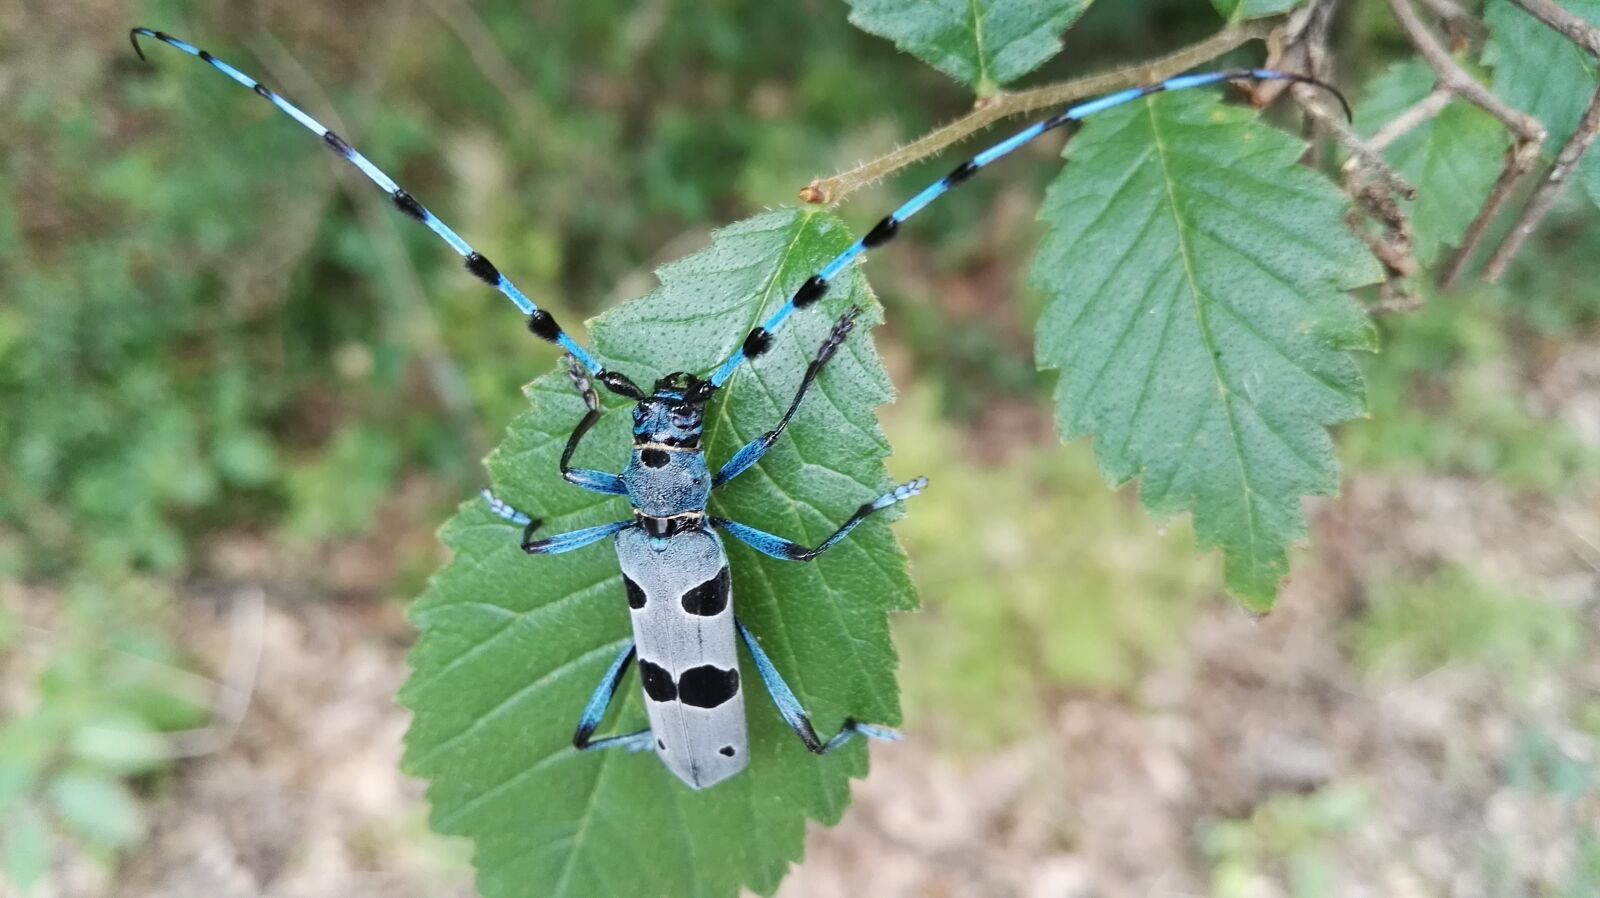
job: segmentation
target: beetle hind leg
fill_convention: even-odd
[[[735,618],[737,628],[756,665],[769,694],[783,719],[800,738],[809,750],[818,755],[826,755],[847,744],[857,736],[883,741],[899,741],[902,737],[897,731],[877,725],[861,723],[852,718],[847,718],[839,732],[825,742],[817,734],[810,716],[742,620]]]

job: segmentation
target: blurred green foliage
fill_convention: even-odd
[[[1329,898],[1340,894],[1335,854],[1342,841],[1358,831],[1369,812],[1370,798],[1365,789],[1351,784],[1332,785],[1307,795],[1279,794],[1256,806],[1248,818],[1209,821],[1201,824],[1197,836],[1201,852],[1213,862],[1211,885],[1213,898],[1242,898],[1259,893],[1262,877],[1282,881],[1287,898]]]
[[[1574,657],[1585,642],[1585,627],[1580,613],[1539,599],[1512,594],[1486,584],[1469,571],[1450,567],[1420,579],[1397,577],[1378,587],[1369,598],[1369,609],[1353,626],[1348,640],[1359,665],[1386,676],[1416,677],[1449,663],[1474,664],[1494,670],[1513,682],[1549,665],[1557,665]]]
[[[42,879],[56,850],[72,850],[109,860],[143,835],[143,818],[131,784],[148,786],[173,755],[164,733],[200,726],[210,697],[203,681],[187,673],[166,634],[169,587],[139,577],[118,583],[77,578],[64,588],[61,603],[48,617],[38,618],[39,605],[20,587],[0,590],[0,678],[17,689],[32,684],[24,696],[9,695],[6,717],[0,724],[0,838],[5,844],[1,879],[25,890]]]
[[[1579,437],[1566,422],[1530,407],[1531,383],[1542,356],[1563,351],[1562,334],[1579,339],[1592,324],[1568,307],[1569,322],[1543,321],[1556,331],[1543,343],[1529,340],[1541,317],[1541,308],[1523,302],[1521,291],[1477,289],[1446,297],[1435,297],[1417,313],[1386,317],[1383,355],[1365,361],[1371,417],[1344,430],[1342,455],[1349,465],[1493,479],[1515,490],[1557,495],[1600,472],[1600,449]]]
[[[995,748],[1038,727],[1056,696],[1069,689],[1126,690],[1149,662],[1167,656],[1181,641],[1201,597],[1221,589],[1213,561],[1197,561],[1186,521],[1160,527],[1141,510],[1132,491],[1107,491],[1088,446],[1019,445],[1007,448],[993,446],[994,435],[970,433],[936,421],[934,391],[920,387],[888,410],[886,418],[896,476],[926,473],[939,495],[935,502],[919,503],[895,527],[912,561],[924,607],[922,613],[895,619],[896,632],[906,658],[903,679],[910,717],[945,746],[968,750]],[[975,474],[982,452],[999,449],[1004,461]]]

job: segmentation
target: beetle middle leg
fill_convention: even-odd
[[[636,654],[636,645],[631,641],[611,665],[585,707],[573,739],[573,746],[581,751],[587,751],[617,748],[634,752],[648,750],[651,746],[651,732],[648,728],[631,734],[591,739],[594,732],[602,722],[627,671]]]
[[[776,559],[807,562],[812,561],[842,540],[868,516],[919,494],[927,485],[926,477],[920,477],[895,488],[869,503],[864,504],[834,533],[813,549],[750,526],[720,518],[709,518],[710,525],[724,529],[732,536],[760,552]]]

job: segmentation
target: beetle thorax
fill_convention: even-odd
[[[634,452],[623,477],[633,507],[648,531],[664,536],[682,529],[697,529],[708,501],[712,481],[703,452],[700,448],[706,399],[709,395],[701,381],[689,374],[677,374],[658,380],[654,394],[639,400],[634,410]]]

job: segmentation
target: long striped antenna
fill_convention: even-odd
[[[886,217],[799,287],[795,294],[767,320],[749,333],[739,348],[709,377],[709,385],[719,388],[744,361],[760,356],[770,347],[774,332],[796,311],[820,301],[837,275],[869,249],[883,245],[896,236],[900,225],[937,199],[987,166],[1055,128],[1156,93],[1202,87],[1228,81],[1289,81],[1307,84],[1326,90],[1338,99],[1347,117],[1354,118],[1348,101],[1336,88],[1322,81],[1299,74],[1260,69],[1235,69],[1223,71],[1177,76],[1154,85],[1132,88],[1073,106],[1052,117],[1036,123],[957,166],[951,173],[920,192]]]
[[[138,42],[140,36],[150,37],[205,62],[239,84],[264,98],[321,139],[325,146],[353,165],[384,192],[401,212],[425,225],[462,257],[467,271],[505,296],[527,317],[527,327],[535,336],[560,346],[611,390],[636,397],[639,390],[619,374],[606,371],[587,349],[564,331],[549,312],[541,309],[484,256],[341,137],[264,85],[206,51],[159,31],[140,27],[130,30],[130,41],[141,60],[146,59]]]

